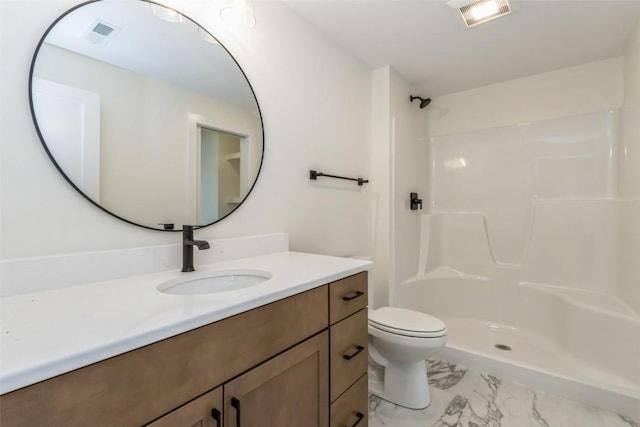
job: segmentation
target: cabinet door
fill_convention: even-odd
[[[153,422],[147,425],[147,427],[222,427],[222,403],[223,398],[222,387],[218,387],[212,391],[175,410]]]
[[[328,423],[328,333],[325,331],[266,362],[225,385],[225,420],[225,427],[326,427]]]

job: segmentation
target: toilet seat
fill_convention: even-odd
[[[435,338],[444,336],[447,332],[445,325],[440,319],[417,311],[393,307],[383,307],[369,313],[369,325],[374,328],[393,334],[418,338]]]

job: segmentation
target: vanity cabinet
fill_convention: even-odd
[[[210,427],[285,427],[289,426],[322,427],[330,425],[338,414],[345,419],[340,425],[352,426],[361,412],[360,426],[366,425],[367,392],[355,387],[363,377],[366,383],[366,273],[360,273],[349,277],[207,325],[94,364],[0,396],[0,423],[3,427],[38,426],[91,426]],[[353,285],[364,289],[364,297],[351,289]],[[337,362],[346,355],[351,357],[352,363]],[[337,291],[335,304],[331,299],[332,291]]]
[[[222,427],[224,422],[224,427],[239,427],[243,426],[274,427],[290,426],[323,427],[327,425],[328,411],[328,403],[326,398],[328,391],[328,332],[324,331],[233,380],[190,402],[149,424],[145,427]],[[223,403],[223,389],[225,398]]]

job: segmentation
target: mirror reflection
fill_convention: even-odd
[[[232,57],[213,37],[192,21],[173,11],[145,1],[96,1],[71,10],[51,26],[35,53],[31,79],[31,98],[36,126],[51,158],[70,183],[101,208],[129,222],[149,228],[164,229],[163,224],[174,224],[177,231],[184,224],[205,225],[213,223],[234,211],[248,195],[259,173],[263,151],[263,133],[260,112],[255,96],[244,74]]]

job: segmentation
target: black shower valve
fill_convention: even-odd
[[[418,198],[418,194],[413,192],[411,193],[410,194],[410,208],[411,210],[415,210],[422,209],[422,199]]]

